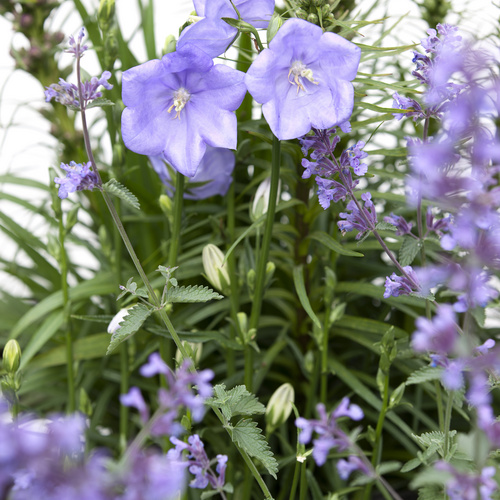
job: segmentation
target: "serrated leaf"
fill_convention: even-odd
[[[97,98],[92,101],[91,103],[86,106],[86,109],[90,109],[96,107],[114,106],[116,104],[112,101],[101,97],[102,98]]]
[[[126,340],[134,334],[142,325],[152,312],[153,311],[143,304],[137,304],[137,305],[129,309],[128,315],[124,318],[116,332],[111,336],[111,340],[106,353],[108,355],[114,351],[118,345]]]
[[[247,419],[241,419],[230,431],[232,439],[237,444],[250,456],[259,460],[273,478],[277,480],[278,464],[271,451],[269,445],[263,435],[261,429],[257,427],[257,423]]]
[[[443,369],[439,367],[424,366],[412,373],[408,378],[406,382],[406,385],[418,384],[421,383],[436,380],[440,380],[442,375]]]
[[[397,229],[394,225],[386,222],[378,222],[375,227],[376,227],[377,230],[386,230],[395,232]]]
[[[444,446],[445,436],[443,432],[439,431],[434,431],[430,432],[424,433],[419,436],[412,434],[412,437],[422,446],[426,448],[432,446],[436,446],[440,447]],[[455,430],[450,430],[449,435],[450,440],[456,435],[457,431]]]
[[[228,391],[226,389],[225,384],[219,384],[214,387],[214,392],[215,396],[206,401],[208,405],[219,408],[227,419],[228,420],[237,415],[244,415],[261,414],[265,413],[265,406],[260,403],[257,398],[242,385],[236,386]]]
[[[419,458],[414,458],[404,464],[400,471],[401,473],[405,473],[413,470],[419,466],[420,466],[422,462]]]
[[[139,210],[140,206],[139,202],[136,196],[131,193],[129,189],[121,184],[115,179],[113,178],[103,185],[103,189],[107,192],[116,196],[123,200],[133,207]]]
[[[443,498],[443,488],[435,485],[428,485],[423,487],[418,490],[418,500],[434,500],[438,498]]]
[[[405,267],[411,265],[413,261],[419,252],[421,247],[420,241],[419,240],[409,236],[406,236],[403,240],[399,253],[399,259],[401,266]]]
[[[336,240],[325,232],[318,231],[309,235],[308,238],[314,239],[322,244],[337,254],[354,257],[363,257],[364,255],[358,252],[347,249]]]
[[[224,297],[206,286],[197,285],[193,286],[189,286],[175,287],[171,288],[167,291],[166,298],[167,303],[185,303],[206,302],[210,300],[219,300],[224,298]]]

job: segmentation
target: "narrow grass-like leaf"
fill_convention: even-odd
[[[126,187],[121,184],[115,179],[111,179],[103,185],[103,189],[107,192],[116,196],[123,200],[130,205],[138,210],[140,209],[140,204],[136,196]]]
[[[317,231],[307,236],[308,238],[313,239],[317,241],[337,254],[354,257],[363,257],[364,255],[360,253],[346,248],[340,243],[332,237],[326,233],[321,231]]]
[[[308,297],[306,292],[302,266],[295,266],[293,270],[293,278],[296,291],[303,308],[311,319],[319,329],[322,329],[322,325],[319,319],[314,312],[312,308]]]
[[[147,318],[152,314],[152,310],[143,304],[137,304],[137,305],[129,309],[127,315],[120,324],[118,330],[112,335],[110,343],[106,353],[108,355],[112,353],[116,348],[120,344],[126,340],[139,330]]]

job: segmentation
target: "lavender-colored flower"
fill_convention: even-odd
[[[178,50],[188,44],[193,44],[197,46],[213,58],[222,54],[236,38],[238,30],[221,19],[226,18],[238,19],[237,14],[229,0],[194,0],[197,17],[192,18],[193,24],[183,30],[177,43]],[[258,28],[266,28],[274,10],[275,0],[233,0],[233,4],[237,8],[242,20]]]
[[[318,414],[320,418],[317,420],[310,420],[300,417],[295,421],[296,426],[301,430],[299,437],[299,442],[303,444],[309,443],[312,438],[313,431],[317,433],[319,437],[313,441],[313,457],[318,466],[323,465],[326,461],[330,449],[336,448],[340,451],[344,451],[350,448],[352,444],[348,436],[339,427],[337,420],[342,417],[348,417],[353,420],[358,421],[362,419],[364,415],[359,405],[351,404],[349,398],[345,397],[336,409],[329,415],[327,415],[324,404],[318,404],[316,408]]]
[[[46,88],[45,94],[46,98],[46,102],[50,102],[54,98],[56,102],[69,106],[80,108],[80,97],[78,87],[74,84],[66,82],[64,79],[60,78],[58,84],[52,84]],[[98,98],[102,97],[102,92],[97,90],[101,86],[109,90],[114,87],[108,81],[112,74],[108,71],[104,71],[100,78],[92,77],[90,81],[85,81],[81,83],[81,87],[83,103],[83,109],[87,108],[89,103]]]
[[[281,140],[298,138],[308,133],[312,127],[319,129],[327,129],[348,120],[352,112],[353,104],[353,88],[350,82],[355,78],[360,59],[360,48],[334,33],[323,33],[322,28],[300,19],[291,19],[286,21],[265,50],[260,53],[247,72],[245,80],[249,91],[257,102],[263,104],[262,111],[274,135]]]
[[[66,49],[65,52],[73,54],[75,58],[81,58],[84,52],[88,49],[88,45],[82,45],[83,38],[85,37],[85,29],[82,27],[80,31],[76,40],[73,35],[69,35],[69,48]]]
[[[233,152],[228,149],[222,148],[214,148],[208,145],[206,151],[201,161],[195,175],[189,179],[185,189],[184,198],[200,200],[208,198],[212,196],[219,195],[224,196],[227,192],[232,181],[232,174],[235,164],[235,157]],[[155,170],[167,188],[167,192],[172,196],[175,189],[172,185],[168,164],[162,155],[158,156],[151,156],[150,160]]]
[[[443,355],[447,355],[452,353],[458,340],[457,321],[456,314],[452,306],[445,304],[439,306],[436,314],[432,320],[422,317],[417,318],[416,323],[417,330],[413,333],[411,345],[414,350],[418,352],[424,352],[429,351]]]
[[[406,275],[399,276],[394,273],[389,277],[386,277],[384,298],[395,297],[402,295],[408,295],[419,290],[419,282],[416,274],[413,270],[411,266],[402,267],[406,274]]]
[[[458,471],[455,467],[443,461],[441,461],[435,464],[435,469],[449,473],[453,476],[447,483],[446,488],[446,492],[451,500],[477,500],[479,491],[481,500],[492,500],[492,495],[498,490],[498,486],[496,482],[493,478],[496,473],[495,467],[484,467],[479,474],[472,474]]]
[[[240,106],[246,92],[243,73],[224,65],[214,65],[212,59],[199,48],[186,43],[183,48],[173,53],[166,54],[161,60],[153,60],[123,72],[123,101],[126,107],[122,115],[122,135],[126,146],[134,152],[151,156],[163,155],[169,164],[184,175],[191,177],[195,175],[208,146],[236,149],[236,117],[233,112]]]
[[[59,198],[63,199],[67,198],[70,193],[83,190],[92,190],[96,187],[100,187],[100,179],[95,171],[91,170],[91,161],[84,164],[78,164],[72,161],[68,164],[61,163],[61,168],[67,172],[67,176],[64,178],[55,177],[54,182],[59,185],[59,189],[58,194]]]
[[[348,479],[351,473],[357,470],[361,471],[365,476],[370,477],[372,473],[368,466],[364,463],[362,459],[354,455],[348,456],[348,460],[340,459],[337,463],[337,470],[341,479],[346,480]]]
[[[168,453],[175,454],[179,456],[184,449],[188,451],[187,459],[188,457],[189,470],[195,477],[190,484],[191,488],[203,489],[210,484],[213,489],[217,491],[222,491],[225,481],[225,474],[228,456],[224,455],[217,455],[216,459],[211,461],[208,457],[204,448],[204,444],[199,437],[196,433],[188,438],[188,444],[174,437],[171,438],[171,442],[175,445],[175,449]],[[215,474],[211,467],[214,461],[217,463]]]
[[[340,183],[334,180],[325,179],[319,176],[315,178],[319,188],[317,193],[320,205],[326,210],[330,205],[331,202],[337,202],[341,200],[345,200],[349,193],[347,189]]]
[[[440,219],[435,219],[433,212],[431,207],[428,207],[426,214],[426,226],[428,232],[433,232],[437,235],[441,237],[445,233],[449,231],[452,220],[451,216],[444,217]]]
[[[141,422],[145,423],[149,420],[149,409],[146,404],[139,388],[135,387],[131,387],[128,393],[120,395],[120,401],[122,405],[135,408],[139,411],[141,418]]]
[[[395,234],[400,236],[412,233],[411,232],[412,224],[407,222],[404,217],[396,215],[391,212],[390,216],[384,217],[384,221],[395,226],[397,229]]]
[[[340,158],[340,164],[342,167],[346,167],[350,166],[353,170],[356,175],[361,176],[365,175],[367,171],[367,163],[361,163],[361,160],[367,157],[369,154],[361,150],[365,145],[365,141],[358,141],[357,144],[346,149],[342,154]]]
[[[350,213],[342,212],[338,215],[344,220],[338,222],[337,224],[342,233],[342,235],[355,229],[359,231],[355,239],[360,239],[364,233],[373,229],[377,223],[377,217],[373,202],[371,200],[371,193],[363,193],[360,198],[365,202],[363,208],[353,200],[348,203],[346,208],[351,211]]]
[[[406,111],[403,113],[393,113],[393,115],[398,121],[405,117],[412,117],[414,121],[418,120],[425,117],[425,113],[419,103],[413,99],[402,96],[397,92],[392,95],[393,99],[392,108],[397,108]]]

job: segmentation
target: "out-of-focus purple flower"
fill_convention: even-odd
[[[164,363],[158,353],[152,353],[149,358],[148,363],[141,367],[141,375],[148,377],[159,375],[163,375],[167,383],[167,389],[159,388],[157,397],[159,409],[155,414],[154,420],[151,424],[151,433],[156,436],[165,435],[178,435],[182,430],[182,426],[175,422],[180,407],[185,407],[191,411],[193,421],[198,422],[202,419],[205,411],[204,400],[212,395],[212,386],[210,382],[214,375],[213,370],[204,370],[192,373],[190,369],[191,361],[185,361],[175,373]],[[148,409],[138,388],[132,387],[128,394],[121,396],[121,402],[127,406],[132,406],[138,409],[144,423],[149,417]],[[192,392],[195,385],[197,393]]]
[[[372,475],[372,471],[368,467],[362,460],[362,459],[354,455],[350,455],[348,459],[349,460],[341,459],[337,462],[337,470],[341,479],[346,480],[348,479],[351,473],[357,470],[361,471],[365,476],[369,477]]]
[[[476,347],[474,350],[480,354],[484,355],[485,354],[496,345],[496,341],[490,338],[485,341],[482,345]]]
[[[448,362],[442,374],[441,379],[444,387],[449,391],[454,390],[461,390],[464,386],[464,377],[463,373],[465,365],[465,360],[460,358],[453,360]]]
[[[97,173],[91,169],[91,161],[83,164],[78,164],[72,161],[68,164],[61,163],[60,169],[67,171],[67,176],[64,178],[55,177],[54,182],[59,185],[59,189],[58,194],[59,198],[63,199],[67,198],[70,193],[83,190],[92,190],[96,187],[100,187],[100,181]]]
[[[125,406],[130,407],[136,408],[139,412],[143,423],[147,422],[149,418],[149,409],[145,402],[141,392],[139,388],[135,387],[131,387],[128,393],[120,395],[120,400],[121,404]]]
[[[403,269],[407,275],[398,276],[394,272],[390,277],[386,277],[384,298],[395,297],[402,295],[408,295],[413,292],[416,292],[420,290],[418,278],[416,274],[411,266],[405,266]]]
[[[235,157],[233,152],[228,149],[222,148],[214,148],[208,145],[205,153],[194,176],[190,178],[185,188],[184,198],[200,200],[208,198],[212,196],[219,195],[224,196],[227,192],[232,181],[232,174],[235,164]],[[167,186],[167,191],[171,197],[175,189],[172,185],[168,164],[162,155],[158,156],[151,156],[150,160],[155,170],[164,184]]]
[[[363,208],[353,200],[348,203],[346,208],[351,211],[350,213],[342,212],[338,215],[345,220],[339,221],[337,224],[342,234],[344,234],[355,229],[359,231],[355,239],[360,239],[363,235],[366,232],[374,229],[377,222],[377,217],[374,205],[371,199],[371,193],[363,193],[360,198],[365,202]]]
[[[195,175],[208,146],[235,149],[237,140],[235,111],[241,103],[246,92],[243,73],[224,65],[214,65],[212,59],[200,49],[188,43],[181,49],[165,55],[161,60],[152,60],[123,72],[123,101],[126,107],[122,115],[122,134],[126,147],[137,153],[152,156],[163,155],[170,165],[184,175],[191,177]]]
[[[180,455],[183,450],[188,450],[188,459],[189,471],[196,477],[190,482],[190,487],[194,488],[203,489],[209,484],[215,491],[222,491],[225,481],[225,474],[228,456],[224,455],[217,455],[216,459],[211,461],[208,457],[204,448],[204,444],[199,437],[196,433],[188,438],[188,444],[174,437],[171,438],[171,442],[175,445],[175,449],[168,452]],[[214,461],[217,463],[216,470],[216,474],[211,467]]]
[[[390,214],[392,215],[384,217],[384,221],[395,226],[397,229],[395,234],[400,236],[410,234],[412,227],[412,223],[407,222],[404,217],[396,215],[392,213]]]
[[[421,107],[419,103],[413,99],[402,96],[397,92],[392,95],[393,99],[392,107],[400,109],[406,111],[403,113],[393,113],[393,115],[398,121],[405,117],[412,117],[414,121],[418,120],[425,117],[425,114]]]
[[[352,446],[350,439],[339,427],[337,420],[342,417],[348,417],[353,420],[358,421],[362,419],[364,415],[359,405],[351,404],[349,398],[345,397],[336,409],[329,415],[326,412],[324,404],[318,404],[316,408],[318,414],[320,418],[317,420],[310,420],[300,417],[295,421],[296,426],[301,430],[299,437],[299,442],[303,444],[309,443],[312,438],[313,431],[317,433],[319,437],[313,441],[313,456],[316,463],[319,466],[323,465],[326,461],[330,449],[336,448],[340,451],[344,451],[348,449]]]
[[[298,138],[308,133],[311,128],[326,129],[348,120],[352,112],[354,95],[351,80],[355,79],[360,59],[360,48],[334,33],[326,33],[319,27],[300,19],[289,19],[282,27],[269,44],[269,48],[262,51],[250,67],[244,78],[249,91],[257,102],[263,104],[262,111],[274,135],[281,140]]]
[[[194,23],[183,30],[177,43],[178,50],[188,44],[195,44],[212,58],[222,55],[236,37],[238,30],[221,19],[226,18],[238,19],[237,14],[229,0],[194,0],[197,17],[193,19]],[[242,20],[258,28],[266,28],[274,10],[275,0],[233,0],[233,3],[238,10]]]
[[[429,351],[443,355],[448,355],[452,353],[459,336],[457,329],[457,321],[456,314],[452,306],[445,304],[439,306],[436,315],[430,320],[426,318],[422,317],[417,318],[416,323],[417,330],[413,333],[411,345],[414,350],[418,352],[424,352]]]
[[[444,232],[445,233],[449,231],[450,225],[452,221],[452,217],[448,216],[437,220],[435,218],[431,207],[428,207],[426,214],[426,226],[428,232],[433,232],[437,235],[442,237]]]
[[[452,477],[447,483],[446,488],[446,492],[451,500],[477,500],[479,491],[481,500],[491,500],[493,494],[498,490],[498,486],[496,482],[493,478],[496,473],[495,467],[484,467],[479,474],[475,474],[460,472],[450,464],[442,461],[436,463],[435,468],[438,470],[450,473]]]

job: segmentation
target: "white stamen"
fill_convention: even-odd
[[[311,69],[307,68],[307,66],[300,61],[294,61],[291,66],[288,75],[288,81],[293,85],[297,85],[297,95],[300,90],[306,91],[301,78],[303,78],[316,85],[320,82],[314,81],[313,73]],[[294,74],[293,75],[293,81],[290,80],[290,75]]]
[[[176,114],[173,119],[179,118],[180,121],[180,114],[182,110],[190,99],[191,95],[185,88],[182,87],[173,93],[173,103],[168,110],[168,113],[170,113],[174,107],[175,108]]]

